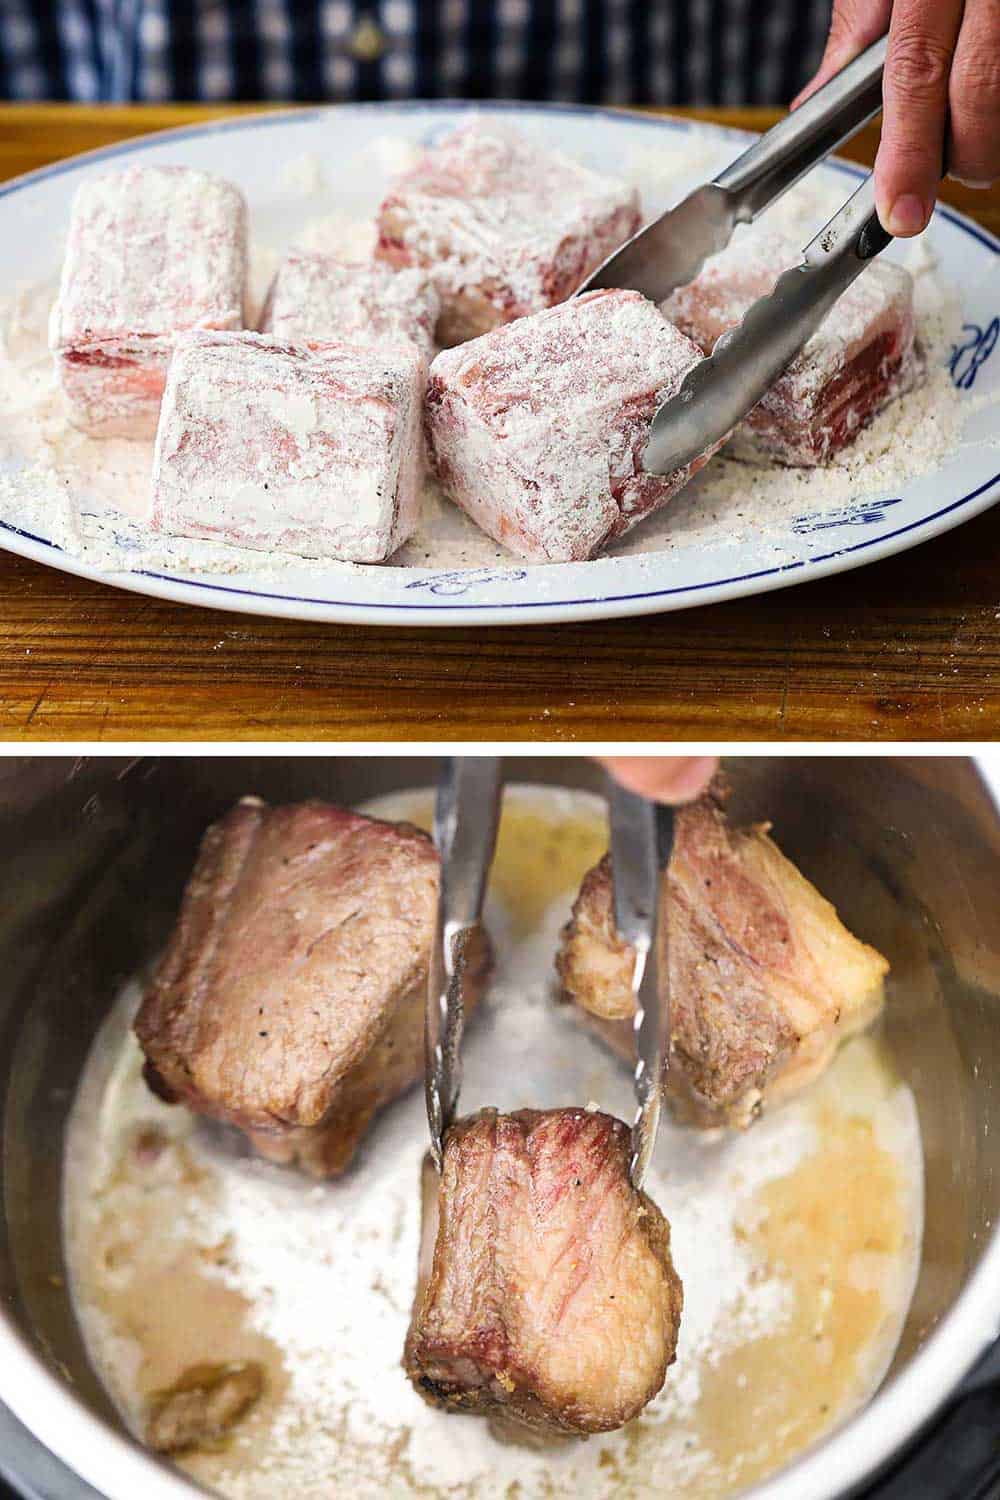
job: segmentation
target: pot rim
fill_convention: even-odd
[[[746,1492],[745,1500],[825,1500],[850,1493],[898,1454],[917,1435],[1000,1334],[1000,1225],[995,1225],[978,1266],[955,1303],[907,1365],[860,1410],[818,1444],[774,1476]],[[0,1399],[37,1439],[76,1474],[110,1500],[132,1500],[139,1493],[147,1500],[203,1500],[207,1492],[91,1411],[43,1361],[12,1322],[8,1311],[0,1309]],[[1000,754],[995,751],[973,757],[1000,818]]]

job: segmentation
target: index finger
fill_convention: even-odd
[[[896,0],[892,12],[883,87],[884,107],[881,142],[875,164],[876,202],[880,221],[890,233],[901,238],[922,232],[930,218],[943,172],[943,158],[951,66],[962,20],[963,0]]]
[[[888,30],[893,0],[834,0],[827,43],[819,68],[814,76],[793,100],[790,108],[794,109]]]

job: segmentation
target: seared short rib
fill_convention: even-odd
[[[845,929],[833,908],[773,843],[766,825],[732,829],[724,813],[725,786],[719,779],[703,799],[677,812],[674,850],[667,881],[668,944],[672,1024],[667,1093],[680,1116],[702,1125],[749,1125],[766,1102],[796,1091],[825,1068],[842,1039],[869,1024],[881,1008],[888,961]],[[606,1040],[625,1057],[633,1056],[631,952],[614,927],[611,859],[607,856],[586,875],[563,934],[557,965],[566,997],[580,1005]]]
[[[408,1375],[426,1400],[450,1410],[479,1413],[546,1435],[569,1437],[614,1429],[636,1416],[660,1389],[674,1357],[682,1302],[681,1285],[671,1262],[669,1224],[653,1202],[629,1183],[630,1132],[620,1120],[586,1109],[566,1108],[501,1115],[490,1109],[456,1123],[447,1135],[441,1178],[428,1159],[424,1169],[424,1219],[417,1292],[403,1359]]]
[[[163,1097],[242,1128],[260,1153],[280,1162],[296,1161],[315,1176],[335,1176],[345,1169],[377,1111],[422,1075],[424,990],[434,927],[439,861],[428,835],[407,824],[381,821],[317,801],[274,808],[247,797],[206,832],[173,932],[135,1022],[150,1086]],[[484,938],[466,949],[469,998],[475,1000],[489,964]]]

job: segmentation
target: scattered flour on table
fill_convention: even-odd
[[[89,439],[67,424],[45,344],[48,311],[54,296],[59,246],[53,245],[53,275],[43,282],[15,287],[0,303],[0,519],[32,535],[52,540],[72,556],[108,571],[146,570],[200,574],[249,573],[260,582],[370,568],[354,564],[249,551],[225,544],[158,537],[148,526],[151,444]],[[916,280],[918,331],[931,371],[925,385],[891,405],[829,468],[810,470],[750,465],[720,455],[668,506],[609,549],[608,556],[649,557],[678,547],[707,546],[738,549],[774,536],[773,560],[781,563],[789,522],[803,515],[817,517],[866,496],[896,492],[908,481],[932,470],[961,446],[963,421],[980,403],[958,396],[945,366],[950,339],[960,322],[956,297],[944,283],[929,245],[917,240],[908,250],[908,266]],[[343,211],[318,157],[306,156],[287,164],[281,186],[297,206],[299,225],[290,242],[364,260],[374,244],[372,221]],[[391,561],[394,566],[465,568],[521,563],[446,501],[431,481],[426,483],[422,526]],[[733,155],[733,143],[693,133],[627,152],[622,171],[642,189],[647,213],[658,212],[674,197],[672,183],[695,168],[710,174]],[[844,198],[845,182],[827,179],[798,185],[768,216],[769,224],[799,234],[803,243]],[[413,160],[413,143],[391,137],[376,137],[362,154],[373,181],[383,183]],[[255,320],[281,252],[255,231],[251,251],[250,320]]]

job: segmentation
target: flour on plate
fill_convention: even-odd
[[[46,343],[46,323],[58,280],[54,275],[44,282],[19,286],[0,302],[0,519],[34,536],[51,540],[75,557],[103,570],[251,574],[263,583],[360,566],[155,535],[148,525],[151,444],[89,438],[69,426],[56,390]],[[892,404],[828,467],[814,471],[751,465],[719,456],[658,514],[607,550],[609,556],[653,557],[666,551],[705,544],[741,549],[770,535],[787,535],[790,522],[803,515],[820,517],[867,496],[896,491],[910,480],[932,470],[961,445],[963,421],[975,404],[955,391],[945,364],[950,340],[958,324],[957,301],[939,273],[931,247],[918,240],[907,248],[907,262],[916,282],[917,328],[931,370],[926,384]],[[415,534],[393,557],[389,566],[467,569],[521,562],[478,529],[428,481],[424,488],[422,521]],[[360,260],[371,254],[373,223],[343,214],[318,157],[306,156],[287,165],[282,185],[299,209],[294,243]],[[640,188],[650,209],[670,200],[672,182],[699,164],[709,174],[733,155],[733,142],[691,133],[626,151],[622,173]],[[768,213],[768,224],[791,230],[804,243],[844,199],[845,179],[801,183]],[[366,171],[385,182],[414,160],[411,142],[379,136],[364,149]],[[284,245],[252,231],[250,313],[255,318]],[[780,565],[785,550],[775,545],[772,561]]]

